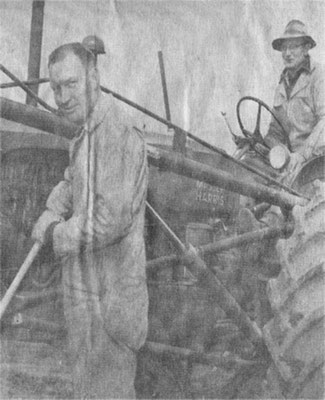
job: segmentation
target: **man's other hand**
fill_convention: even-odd
[[[36,223],[33,229],[32,234],[32,239],[39,242],[43,245],[50,243],[53,239],[53,232],[55,227],[58,223],[63,222],[63,218],[49,210],[45,210]]]
[[[303,163],[305,162],[305,158],[299,153],[291,153],[290,156],[290,160],[286,170],[284,174],[285,174],[284,180],[286,184],[291,185],[295,179],[299,172]]]

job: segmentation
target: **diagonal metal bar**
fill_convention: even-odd
[[[101,86],[101,90],[105,93],[110,94],[114,97],[149,116],[167,126],[175,130],[175,131],[183,134],[205,147],[221,155],[225,158],[247,170],[263,178],[268,182],[287,191],[288,192],[304,198],[304,196],[296,191],[290,187],[278,181],[248,165],[247,165],[241,161],[234,158],[221,149],[217,147],[210,144],[191,133],[181,128],[169,121],[152,112],[147,109],[124,97],[111,90]]]
[[[218,278],[208,269],[205,263],[194,250],[187,249],[186,247],[163,219],[159,215],[156,211],[152,214],[168,235],[183,253],[187,267],[197,280],[198,285],[206,289],[209,297],[213,299],[224,311],[229,318],[233,320],[246,337],[256,345],[259,346],[263,345],[262,333],[256,324],[252,322],[246,313],[242,309],[235,299],[230,293],[222,284]],[[153,210],[152,206],[149,211]]]
[[[201,139],[189,132],[181,128],[169,121],[165,119],[145,108],[130,100],[107,88],[101,85],[101,89],[104,93],[111,94],[115,98],[144,113],[145,114],[167,126],[174,129],[175,131],[183,134],[205,147],[221,155],[225,158],[247,170],[263,178],[268,182],[272,184],[285,190],[290,193],[303,198],[307,198],[305,196],[286,185],[278,181],[248,165],[236,159],[222,150],[212,145]],[[50,80],[46,78],[43,78],[38,81],[41,83],[47,82]],[[17,81],[19,82],[15,82],[17,86],[21,86],[24,82]],[[3,86],[9,84],[2,84],[0,88],[10,86]],[[29,89],[26,84],[25,86],[28,90]],[[53,111],[56,113],[56,110]]]
[[[47,78],[41,78],[39,79],[33,79],[25,81],[21,81],[21,83],[27,86],[39,85],[40,84],[49,82],[49,79]],[[6,83],[0,84],[0,89],[4,89],[9,88],[18,87],[20,86],[19,83],[15,82],[10,82]]]
[[[184,176],[204,182],[250,197],[286,208],[291,208],[297,205],[304,205],[306,200],[288,193],[282,192],[262,184],[242,181],[237,179],[230,174],[190,159],[178,154],[159,150],[148,152],[148,159],[151,164],[160,168],[174,172]],[[74,136],[78,127],[66,120],[50,113],[37,109],[34,107],[15,102],[4,98],[0,98],[0,116],[13,121],[23,123],[30,126],[70,138]]]
[[[290,209],[297,205],[305,205],[307,200],[297,196],[276,190],[271,187],[254,182],[254,183],[247,181],[238,179],[229,173],[198,162],[185,157],[178,153],[173,153],[158,149],[148,150],[148,159],[151,164],[163,170],[167,170],[197,180],[237,193],[276,205],[282,208]]]
[[[167,235],[173,242],[176,246],[178,250],[182,253],[186,251],[186,247],[178,237],[168,225],[160,216],[148,202],[146,202],[146,206],[147,208],[153,216],[159,223],[162,228]]]
[[[237,179],[230,174],[190,159],[178,154],[173,153],[160,150],[152,151],[148,151],[148,159],[151,164],[160,168],[174,172],[184,176],[204,182],[250,197],[286,208],[291,208],[297,205],[304,205],[306,200],[288,193],[282,192],[262,184],[242,181]],[[0,97],[0,116],[4,118],[53,133],[72,138],[79,128],[63,118],[57,116],[31,106],[25,105]]]
[[[0,117],[5,119],[24,124],[31,127],[35,128],[70,139],[72,139],[80,128],[76,125],[63,118],[60,118],[56,115],[32,106],[13,101],[3,97],[0,97]]]
[[[47,103],[40,98],[26,85],[21,81],[13,74],[6,68],[1,64],[0,65],[0,70],[6,74],[11,79],[28,94],[47,110],[54,114],[57,114],[57,110],[48,105]]]

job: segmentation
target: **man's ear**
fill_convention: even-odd
[[[308,52],[312,47],[313,46],[309,43],[306,43],[304,46],[305,51],[306,55]]]

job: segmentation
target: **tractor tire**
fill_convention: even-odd
[[[293,215],[295,222],[295,228],[291,238],[278,240],[277,249],[281,263],[282,269],[278,277],[270,280],[268,284],[268,295],[273,313],[273,318],[264,326],[263,331],[266,343],[273,360],[273,364],[268,373],[267,385],[273,398],[298,399],[324,399],[324,313],[325,237],[325,183],[318,180],[311,183],[312,200],[304,207],[297,206],[293,210]]]

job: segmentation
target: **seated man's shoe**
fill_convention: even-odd
[[[279,228],[284,225],[285,219],[278,206],[272,206],[264,215],[261,219],[261,222],[266,225],[265,226],[273,228]]]
[[[237,221],[237,234],[241,234],[257,230],[262,228],[266,226],[266,225],[257,220],[252,212],[247,208],[244,208],[240,210]]]
[[[258,230],[266,226],[258,221],[253,214],[248,208],[244,208],[240,210],[237,220],[237,234],[241,235],[242,234]],[[261,243],[256,241],[254,242],[246,244],[240,248],[242,263],[250,269],[253,264],[257,263],[260,255]]]

